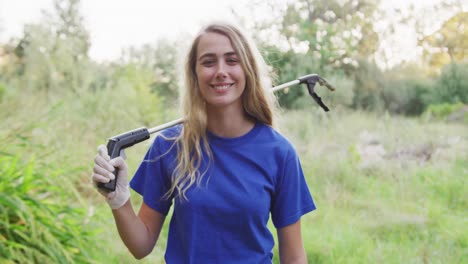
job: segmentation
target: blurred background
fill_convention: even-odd
[[[468,3],[458,0],[407,1],[329,0],[214,1],[83,0],[0,1],[0,263],[136,263],[118,237],[110,210],[91,185],[90,176],[97,147],[110,137],[138,127],[152,127],[179,118],[179,90],[183,84],[183,59],[191,40],[204,22],[221,19],[241,24],[256,41],[270,68],[276,86],[310,73],[318,73],[337,89],[334,93],[317,85],[316,90],[332,111],[326,113],[314,103],[303,86],[291,87],[276,93],[282,109],[278,127],[292,142],[299,153],[306,177],[318,209],[302,218],[304,241],[309,263],[468,263],[468,201]],[[126,151],[132,176],[150,144],[150,139]],[[163,263],[167,232],[166,225],[153,253],[140,263]],[[142,200],[133,192],[132,199],[136,208]],[[276,247],[274,262],[279,263]]]

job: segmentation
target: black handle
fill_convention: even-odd
[[[133,146],[133,145],[148,139],[150,138],[150,134],[147,128],[140,128],[115,136],[109,139],[107,146],[107,150],[109,155],[111,159],[118,157],[123,149]],[[103,190],[109,192],[115,191],[116,187],[117,178],[118,170],[116,167],[114,171],[115,179],[105,183],[98,183],[98,188]]]

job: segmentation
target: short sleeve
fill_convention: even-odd
[[[291,150],[289,154],[285,159],[283,166],[282,171],[278,177],[275,188],[275,194],[273,198],[271,211],[273,223],[277,229],[297,222],[303,215],[316,209],[316,207],[306,182],[299,158],[294,150]]]
[[[130,187],[138,193],[143,196],[143,200],[148,206],[164,215],[167,215],[172,204],[172,199],[164,197],[164,196],[170,187],[170,176],[168,166],[168,161],[171,160],[170,153],[161,149],[164,145],[164,139],[158,136],[155,139],[136,172],[130,182]]]

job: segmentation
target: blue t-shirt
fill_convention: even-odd
[[[316,208],[306,183],[298,156],[290,142],[272,128],[257,122],[253,129],[243,136],[235,138],[222,138],[208,132],[208,139],[213,155],[213,159],[199,185],[194,184],[185,192],[189,201],[162,198],[170,186],[172,172],[176,165],[177,148],[170,138],[178,135],[181,130],[181,125],[164,130],[163,136],[157,136],[129,185],[141,195],[148,206],[161,213],[167,215],[173,202],[174,209],[170,224],[165,258],[167,263],[272,263],[274,239],[267,225],[270,214],[275,227],[280,228],[297,222],[301,216]],[[209,161],[203,161],[201,170],[206,169]]]

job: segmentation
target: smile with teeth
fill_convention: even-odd
[[[211,87],[218,91],[222,91],[227,89],[233,85],[234,84],[219,84],[215,85],[211,85]]]

